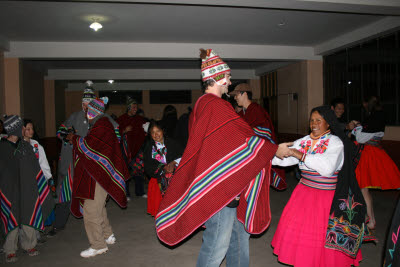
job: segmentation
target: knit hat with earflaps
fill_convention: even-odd
[[[99,99],[93,99],[88,105],[87,118],[89,119],[93,119],[99,115],[103,114],[105,110],[105,106],[108,102],[108,97],[103,97]]]
[[[82,98],[82,102],[87,102],[87,103],[91,101],[96,98],[93,87],[92,88],[93,82],[89,80],[87,81],[86,82],[86,86],[84,90],[84,92]]]
[[[226,73],[230,73],[230,69],[228,65],[211,49],[203,50],[205,49],[200,49],[200,57],[202,60],[201,68],[202,76],[202,80],[203,82],[207,80],[212,79],[218,82],[224,79]]]
[[[11,136],[11,135],[20,137],[21,139],[22,137],[23,121],[20,116],[16,115],[12,115],[8,116],[4,116],[4,124],[3,126],[7,134],[7,135]]]

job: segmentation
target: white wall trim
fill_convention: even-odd
[[[168,4],[204,5],[211,6],[241,7],[256,8],[272,8],[294,10],[303,10],[324,11],[350,13],[369,14],[394,15],[400,14],[400,4],[398,0],[319,0],[240,0],[234,0],[236,1],[228,0],[169,0]],[[165,1],[155,0],[87,0],[85,1],[102,2],[111,2],[142,3],[158,3],[165,4]]]
[[[5,53],[5,57],[15,57],[29,59],[99,59],[199,59],[199,48],[212,48],[224,59],[249,60],[317,60],[322,58],[318,55],[314,55],[314,47],[273,45],[249,45],[227,44],[184,43],[133,43],[111,42],[10,42],[10,51]]]
[[[201,81],[200,61],[198,69],[50,69],[47,76],[44,78],[47,80],[106,80],[110,79],[117,80],[196,80]],[[256,77],[254,70],[250,69],[231,69],[232,79],[255,79]]]
[[[144,90],[201,90],[201,81],[199,80],[198,82],[188,81],[174,82],[176,81],[167,82],[169,81],[157,82],[116,82],[112,84],[106,83],[94,83],[93,88],[97,91],[121,91]],[[68,88],[67,86],[66,91],[82,91],[85,87],[85,83],[68,83]]]

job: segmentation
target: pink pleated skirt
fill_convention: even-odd
[[[330,249],[324,247],[331,205],[334,194],[334,190],[322,190],[309,187],[302,184],[298,184],[293,193],[282,214],[276,231],[271,244],[274,248],[273,252],[277,255],[280,262],[298,267],[336,267],[359,266],[359,262],[362,258],[360,250],[355,258],[350,257],[342,252]]]

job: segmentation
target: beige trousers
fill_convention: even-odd
[[[108,247],[105,241],[113,232],[107,217],[107,213],[105,205],[106,204],[107,192],[96,182],[94,200],[87,199],[84,201],[83,212],[84,225],[91,248],[96,249],[100,249]]]
[[[9,232],[7,236],[4,244],[3,247],[5,253],[8,254],[16,253],[16,252],[18,248],[18,241],[19,239],[20,243],[22,249],[27,250],[31,249],[35,247],[37,243],[36,230],[33,228],[22,224],[21,228],[16,228]]]

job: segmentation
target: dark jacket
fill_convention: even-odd
[[[152,158],[152,146],[156,147],[154,140],[151,139],[146,142],[144,146],[143,161],[144,159],[144,170],[146,175],[150,178],[159,178],[159,173],[155,173],[159,166],[160,162]],[[164,137],[165,146],[167,149],[167,156],[166,154],[167,164],[181,157],[183,153],[183,149],[180,143],[173,139]]]

